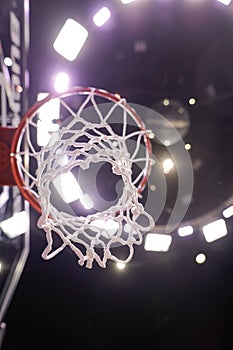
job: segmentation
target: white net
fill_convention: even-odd
[[[129,108],[124,99],[118,99],[93,88],[83,94],[84,99],[80,100],[80,91],[71,94],[72,102],[68,93],[57,97],[63,110],[68,116],[55,123],[49,132],[51,137],[48,143],[42,147],[38,147],[33,140],[34,130],[38,130],[38,111],[34,112],[31,117],[27,118],[22,137],[15,155],[22,177],[29,179],[27,190],[35,196],[41,208],[41,215],[38,221],[38,227],[43,229],[46,233],[47,245],[42,255],[44,259],[50,259],[68,246],[77,256],[79,264],[91,269],[95,260],[100,267],[105,267],[108,260],[127,263],[132,259],[134,252],[134,245],[142,244],[143,234],[151,230],[154,225],[153,219],[144,209],[140,201],[139,187],[144,183],[150,169],[150,156],[146,142],[147,132],[133,110]],[[112,175],[121,179],[121,188],[115,201],[108,206],[100,209],[86,192],[80,184],[80,171],[87,180],[89,171],[93,177],[91,170],[94,163],[97,167],[107,163],[111,170]],[[26,155],[22,148],[23,138],[28,143],[30,151],[29,156],[36,161],[35,171],[26,172],[20,160]],[[81,203],[86,209],[85,213],[76,211],[75,206],[77,202]],[[119,247],[125,247],[124,258],[115,254]],[[72,199],[65,198],[68,194],[67,185],[72,185]],[[88,188],[95,179],[88,179],[86,184]],[[104,98],[112,103],[102,104]],[[106,187],[109,179],[103,178]],[[137,172],[133,171],[136,164]],[[60,125],[55,130],[54,125]],[[67,206],[72,209],[67,210]]]

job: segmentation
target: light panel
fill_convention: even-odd
[[[222,219],[220,219],[206,225],[202,228],[204,236],[207,242],[209,243],[219,239],[227,235],[227,229],[225,221]]]
[[[96,25],[96,26],[100,27],[104,24],[110,19],[111,15],[110,10],[106,7],[102,7],[93,17],[93,21]]]
[[[189,236],[187,235],[192,235],[193,233],[193,227],[189,225],[187,226],[181,227],[178,229],[178,233],[180,237]]]
[[[29,227],[29,219],[28,215],[26,211],[22,211],[13,215],[13,216],[7,219],[2,221],[0,224],[0,226],[3,232],[11,239],[15,238],[27,232],[27,231]]]
[[[59,129],[59,125],[55,123],[54,124],[54,120],[59,119],[60,115],[60,103],[59,99],[52,99],[48,102],[47,102],[40,107],[38,111],[37,133],[37,142],[38,146],[46,146],[50,140],[51,138],[52,133],[53,133]],[[48,96],[48,93],[44,93],[42,92],[37,94],[37,101],[41,101],[42,100]]]
[[[55,78],[54,87],[57,92],[63,92],[68,89],[69,83],[69,79],[70,81],[68,74],[64,72],[61,72],[57,74]]]
[[[71,61],[75,60],[86,41],[88,36],[88,31],[80,24],[76,21],[72,19],[67,19],[64,25],[61,29],[53,45],[55,51],[68,60]]]
[[[225,218],[229,218],[229,217],[233,216],[233,205],[229,207],[222,211],[224,212],[222,213]]]
[[[148,233],[146,237],[145,242],[144,248],[147,252],[148,251],[167,252],[169,250],[172,240],[172,236],[170,235],[164,234]]]
[[[121,0],[122,4],[128,4],[133,2],[137,0]]]

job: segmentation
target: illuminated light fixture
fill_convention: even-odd
[[[122,262],[118,262],[117,261],[116,266],[119,270],[121,270],[125,269],[126,265],[126,264]]]
[[[170,103],[169,99],[164,99],[163,102],[164,107],[165,106],[169,106],[170,104]]]
[[[181,227],[178,229],[178,233],[180,237],[189,236],[187,235],[192,235],[193,233],[193,227],[189,225],[187,226]]]
[[[121,0],[122,4],[128,4],[133,2],[136,0]]]
[[[165,174],[168,174],[170,171],[174,166],[174,165],[173,161],[169,158],[167,159],[163,162],[163,170]]]
[[[229,217],[233,216],[233,205],[231,205],[231,206],[225,209],[225,211],[224,209],[222,213],[225,218],[229,218]]]
[[[111,15],[111,14],[108,8],[106,7],[102,7],[93,17],[93,21],[96,25],[96,26],[100,27],[104,24],[110,19]]]
[[[148,135],[150,139],[154,139],[155,135],[153,132],[150,132]]]
[[[195,259],[196,263],[201,264],[203,264],[206,260],[206,255],[202,253],[201,253],[197,254],[197,255]]]
[[[4,60],[4,64],[9,67],[13,65],[13,62],[11,58],[9,57],[5,57]]]
[[[107,232],[104,235],[104,231],[103,234],[106,238],[107,237],[111,236],[115,234],[119,228],[119,223],[116,221],[112,219],[106,219],[108,220],[100,219],[96,219],[91,222],[91,226],[102,229]]]
[[[88,35],[88,31],[80,24],[76,21],[72,19],[67,19],[64,25],[61,29],[53,45],[55,51],[68,60],[71,61],[75,60],[87,39]]]
[[[3,269],[3,265],[0,261],[0,273]]]
[[[65,203],[70,203],[80,199],[81,195],[82,195],[82,191],[75,177],[72,173],[73,172],[67,172],[60,175],[58,175],[53,181],[53,183],[57,191]]]
[[[0,223],[0,226],[3,232],[11,239],[15,238],[27,232],[27,231],[29,227],[29,219],[28,215],[26,211],[22,211],[13,215],[13,216],[5,220]]]
[[[219,2],[225,5],[226,6],[228,6],[231,2],[231,0],[216,0]]]
[[[206,225],[202,228],[204,236],[207,242],[209,243],[219,239],[227,235],[227,228],[224,219],[220,219]]]
[[[69,78],[68,74],[64,72],[61,72],[57,74],[55,78],[54,87],[57,92],[64,92],[69,86]]]
[[[185,143],[185,149],[187,150],[191,150],[191,144],[187,143],[186,145]]]
[[[169,140],[165,140],[164,143],[165,146],[170,146],[171,145],[171,141]]]
[[[148,233],[145,240],[144,250],[149,251],[166,252],[169,250],[172,240],[172,236],[170,235],[164,234]]]
[[[59,127],[58,123],[53,122],[60,117],[60,103],[59,99],[52,99],[39,108],[38,112],[37,131],[37,142],[38,146],[46,146],[50,140],[53,133],[57,131]],[[38,93],[37,97],[37,101],[41,101],[42,100],[48,96],[48,93]]]
[[[189,104],[192,105],[194,105],[196,103],[196,99],[194,98],[190,98],[189,100]]]

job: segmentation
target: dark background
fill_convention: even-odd
[[[31,47],[29,57],[31,84],[29,99],[32,105],[38,91],[53,91],[53,77],[59,70],[66,70],[71,76],[71,85],[93,86],[121,93],[128,101],[152,107],[164,98],[179,100],[189,111],[191,116],[191,126],[186,141],[192,144],[192,162],[202,164],[195,172],[195,182],[193,198],[187,219],[199,218],[214,209],[232,195],[232,163],[233,29],[233,6],[226,7],[214,1],[142,1],[124,6],[115,0],[106,2],[113,12],[112,20],[102,28],[94,27],[91,16],[105,3],[100,1],[39,1],[31,0]],[[95,266],[91,271],[79,266],[74,256],[67,250],[47,263],[40,257],[45,245],[44,233],[36,229],[37,213],[31,210],[31,251],[21,279],[6,317],[7,328],[3,350],[98,348],[129,348],[133,347],[163,349],[229,349],[233,348],[232,329],[233,294],[232,221],[227,221],[229,236],[207,245],[199,231],[190,237],[174,240],[171,251],[165,254],[145,252],[143,246],[136,247],[134,258],[124,271],[117,270],[114,264],[109,263],[106,270]],[[67,62],[55,53],[52,46],[57,34],[67,17],[75,18],[89,30],[89,39],[75,62]],[[201,251],[207,253],[207,262],[201,266],[194,263],[195,255]],[[147,51],[142,53],[135,52],[134,45],[138,40],[146,41]],[[187,102],[193,95],[198,101],[192,108]],[[160,222],[166,218],[166,209]],[[154,145],[154,152],[161,149]]]

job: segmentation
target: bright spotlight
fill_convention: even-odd
[[[22,211],[13,215],[13,216],[5,220],[0,223],[0,226],[3,232],[11,239],[15,238],[27,232],[29,225],[29,219],[28,215],[26,211]]]
[[[108,236],[112,236],[118,231],[119,227],[119,223],[116,221],[112,219],[96,219],[91,222],[91,226],[93,226],[97,228],[103,229],[103,236],[104,236],[108,238],[110,237]],[[104,232],[105,230],[106,232],[105,234]]]
[[[37,142],[38,146],[43,146],[47,145],[50,140],[53,133],[59,129],[59,125],[57,123],[53,122],[60,117],[60,103],[59,99],[53,99],[41,106],[38,111],[37,132]],[[37,97],[37,101],[41,101],[42,100],[48,96],[48,93],[38,93]]]
[[[84,44],[86,42],[88,35],[88,31],[80,24],[74,20],[72,19],[67,19],[64,25],[61,29],[53,45],[54,48],[56,52],[57,52],[65,58],[70,61],[71,61],[75,60]]]
[[[225,5],[226,6],[228,6],[231,2],[231,0],[216,0],[219,2]]]
[[[169,250],[172,240],[172,239],[171,235],[164,234],[148,233],[145,240],[144,250],[149,251],[166,252]]]
[[[223,213],[222,213],[225,218],[229,218],[229,217],[233,216],[233,205],[231,205],[231,206],[227,208],[224,210],[223,209]]]
[[[196,103],[196,99],[194,98],[190,98],[189,100],[189,104],[192,105],[194,105]]]
[[[196,263],[201,264],[203,264],[206,260],[206,255],[202,253],[199,253],[196,257],[195,259]]]
[[[204,236],[207,242],[209,243],[221,238],[227,235],[227,229],[225,221],[222,219],[220,219],[206,225],[202,228]]]
[[[59,175],[54,179],[53,183],[56,189],[61,197],[65,203],[70,203],[75,201],[79,199],[82,194],[82,191],[75,177],[72,173],[73,172],[67,172],[60,175]]]
[[[111,15],[111,14],[108,8],[107,7],[103,7],[93,16],[93,20],[96,25],[96,26],[100,27],[104,24],[110,19]]]
[[[170,171],[174,166],[174,164],[172,160],[168,158],[169,159],[164,160],[163,165],[163,169],[165,174],[168,174]]]
[[[190,235],[194,234],[193,233],[193,227],[189,225],[190,226],[184,226],[179,228],[178,231],[179,236],[182,237]]]
[[[133,2],[136,0],[121,0],[122,4],[128,4]]]
[[[5,57],[4,60],[4,64],[9,67],[13,65],[13,62],[11,58],[9,57]]]
[[[61,72],[57,74],[55,80],[54,87],[57,92],[63,92],[68,88],[69,84],[69,77],[67,73]]]
[[[118,262],[117,261],[116,266],[119,270],[121,270],[125,269],[126,265],[126,264],[122,262]]]

